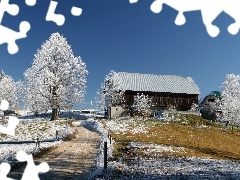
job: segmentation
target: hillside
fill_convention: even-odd
[[[112,156],[108,158],[115,178],[117,173],[119,177],[129,177],[127,176],[156,178],[157,177],[166,178],[179,177],[178,172],[186,179],[192,179],[202,177],[212,179],[217,177],[230,178],[240,177],[239,161],[240,159],[240,145],[238,129],[234,129],[234,133],[229,129],[223,131],[223,125],[215,123],[194,115],[172,114],[168,114],[168,117],[164,119],[149,119],[145,120],[139,119],[120,118],[113,120],[102,120],[101,122],[108,131],[111,136],[113,151]],[[160,176],[164,174],[167,176]]]

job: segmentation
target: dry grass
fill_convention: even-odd
[[[138,121],[139,124],[143,123],[149,127],[148,133],[138,133],[134,134],[130,133],[122,134],[116,134],[112,132],[111,133],[112,138],[116,141],[114,148],[114,152],[116,157],[122,156],[122,154],[116,149],[126,147],[127,143],[132,141],[159,144],[170,145],[178,147],[183,147],[188,149],[184,152],[179,152],[173,153],[170,155],[179,156],[185,156],[208,157],[218,159],[229,159],[239,161],[240,159],[240,139],[239,132],[235,129],[233,134],[229,128],[227,132],[223,132],[220,125],[216,124],[197,116],[191,115],[175,115],[175,119],[167,123],[163,123],[158,120],[152,120]],[[170,154],[164,153],[160,154],[165,156]]]

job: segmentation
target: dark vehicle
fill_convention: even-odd
[[[18,115],[14,112],[16,111],[10,110],[5,110],[7,111],[3,111],[4,115],[4,116],[8,116],[13,115],[13,116]]]

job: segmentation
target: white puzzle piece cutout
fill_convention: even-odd
[[[17,160],[22,161],[27,161],[27,165],[25,169],[21,180],[40,180],[39,176],[37,175],[40,173],[44,173],[49,171],[49,165],[45,162],[42,163],[36,166],[33,160],[33,157],[30,153],[29,155],[22,151],[19,151],[17,154]]]
[[[58,26],[62,26],[65,22],[65,16],[61,14],[55,14],[55,11],[57,7],[58,3],[59,2],[53,1],[51,0],[50,3],[46,16],[46,21],[51,21],[55,22]],[[71,9],[71,14],[74,16],[80,16],[82,13],[82,9],[78,7],[73,6]]]
[[[235,35],[239,32],[240,26],[240,11],[239,9],[240,5],[240,1],[238,0],[154,0],[150,8],[152,12],[156,13],[160,13],[162,9],[163,4],[165,4],[169,6],[178,11],[178,14],[175,20],[175,24],[177,25],[181,25],[185,24],[186,20],[184,14],[184,12],[196,11],[199,10],[201,11],[202,19],[208,33],[211,37],[215,37],[219,35],[220,29],[216,26],[212,24],[215,19],[223,12],[227,14],[235,20],[235,22],[229,25],[228,30],[229,34]],[[138,0],[130,0],[128,1],[132,4],[138,2]]]
[[[26,21],[22,21],[19,26],[19,32],[14,31],[2,25],[1,26],[2,19],[4,15],[5,12],[9,13],[10,15],[15,16],[19,13],[19,7],[15,4],[9,4],[9,0],[1,0],[0,3],[0,45],[6,43],[8,44],[8,48],[7,46],[8,51],[10,54],[14,54],[18,52],[18,47],[16,43],[16,40],[20,39],[25,38],[27,37],[27,33],[30,29],[30,24]],[[34,4],[34,0],[26,0],[25,2],[32,5]]]
[[[73,6],[71,10],[71,14],[74,16],[80,16],[82,13],[82,9],[77,7]]]
[[[8,120],[8,126],[6,127],[0,126],[0,133],[1,133],[13,136],[15,135],[15,131],[16,127],[19,123],[19,119],[17,117],[11,116],[10,116]],[[6,100],[2,100],[0,105],[0,109],[4,111],[8,109],[9,105],[8,101]]]
[[[6,100],[2,100],[0,105],[0,109],[4,111],[8,109],[9,105],[9,102]]]
[[[16,127],[19,123],[19,119],[16,117],[10,116],[8,122],[8,126],[6,127],[0,126],[0,133],[1,133],[13,136],[15,135],[15,131]]]
[[[14,179],[7,177],[7,175],[10,171],[11,167],[10,164],[6,163],[2,163],[1,165],[0,163],[0,180],[14,180]]]
[[[36,0],[25,0],[25,3],[29,6],[34,6],[36,4]]]
[[[58,26],[62,26],[64,24],[65,20],[65,19],[64,15],[60,14],[55,14],[55,10],[57,6],[58,2],[54,1],[50,1],[50,3],[47,14],[46,15],[46,21],[51,21],[55,22]]]

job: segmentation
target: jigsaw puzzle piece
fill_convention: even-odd
[[[129,0],[129,1],[131,4],[136,3],[139,1],[137,0]]]
[[[18,52],[18,46],[17,46],[15,41],[19,39],[21,39],[27,37],[27,33],[30,29],[30,24],[28,22],[24,21],[23,20],[20,24],[19,29],[21,31],[17,32],[12,30],[4,26],[0,25],[0,35],[1,33],[0,40],[0,44],[7,43],[8,45],[8,52],[11,54],[16,54],[14,53]]]
[[[214,20],[215,20],[217,16],[219,16],[222,11],[222,9],[220,8],[211,8],[211,5],[210,7],[202,9],[201,11],[202,17],[203,22],[209,35],[212,37],[214,37],[218,36],[218,35],[220,31],[220,29],[216,26],[212,24]]]
[[[184,17],[183,12],[179,12],[175,20],[175,24],[180,26],[181,25],[185,24],[186,20],[185,15]]]
[[[231,24],[230,24],[228,28],[228,32],[233,35],[235,35],[239,32],[240,26],[238,22],[236,22]]]
[[[54,22],[59,26],[63,25],[65,21],[65,19],[64,15],[60,14],[55,14],[55,10],[57,6],[58,2],[54,1],[51,1],[49,7],[48,11],[46,15],[46,21],[52,21]]]
[[[34,6],[36,4],[36,0],[25,0],[25,3],[29,6]]]
[[[11,167],[8,163],[2,163],[0,166],[0,180],[16,180],[8,177],[7,176],[7,175],[10,171]]]
[[[9,102],[6,100],[2,100],[0,105],[0,109],[4,111],[8,109],[9,105]]]
[[[175,20],[175,24],[180,26],[181,25],[185,24],[186,20],[186,19],[183,13],[189,11],[193,10],[197,10],[197,9],[194,5],[192,8],[192,5],[184,7],[184,3],[183,5],[182,2],[174,0],[167,1],[161,0],[156,0],[151,4],[150,8],[152,12],[156,13],[160,13],[162,11],[162,7],[164,3],[165,4],[173,8],[178,11],[178,14]]]
[[[1,133],[13,136],[15,135],[15,129],[16,127],[19,123],[19,121],[17,117],[14,117],[10,116],[8,122],[8,127],[4,127],[0,126],[0,131]]]
[[[155,0],[151,5],[150,9],[155,13],[160,13],[162,9],[163,4],[165,4],[173,8],[178,11],[178,14],[175,20],[175,24],[178,25],[183,25],[186,21],[186,20],[183,14],[185,12],[200,10],[202,15],[203,22],[209,35],[213,37],[216,37],[219,33],[220,31],[218,27],[212,24],[213,22],[216,18],[223,10],[223,4],[221,4],[225,1],[210,0],[212,1],[204,0],[200,1],[186,0],[178,1],[180,0]],[[231,28],[229,29],[233,29],[235,28]]]
[[[230,16],[235,20],[235,22],[229,25],[228,30],[229,33],[233,35],[235,35],[239,32],[240,26],[240,13],[239,9],[240,5],[240,1],[236,0],[231,0],[233,1],[229,1],[225,2],[223,11]]]
[[[74,16],[80,16],[82,13],[82,9],[74,6],[71,8],[71,14]]]
[[[35,180],[39,180],[39,178],[38,174],[40,173],[44,173],[49,171],[49,165],[45,162],[42,163],[36,166],[33,160],[33,158],[31,154],[29,154],[29,155],[22,151],[19,151],[17,154],[17,160],[22,161],[27,161],[27,165],[24,171],[24,173],[21,180],[30,180],[28,179]]]
[[[163,2],[158,0],[156,0],[151,4],[150,8],[152,12],[156,13],[160,13],[162,10],[162,8]]]
[[[8,126],[7,128],[5,127],[0,126],[0,131],[1,133],[10,135],[14,136],[15,134],[15,129],[16,127],[19,123],[19,121],[17,117],[11,117],[10,115],[8,122]],[[8,109],[9,105],[8,101],[4,100],[1,101],[0,109],[3,110],[3,111]]]
[[[15,16],[19,13],[19,6],[15,4],[9,4],[9,0],[1,0],[0,7],[0,13],[1,21],[4,13],[4,12],[8,12],[10,15]]]
[[[14,136],[15,135],[15,131],[16,127],[19,123],[19,119],[17,117],[11,116],[10,115],[8,122],[8,127],[7,132],[8,130],[7,134]]]

